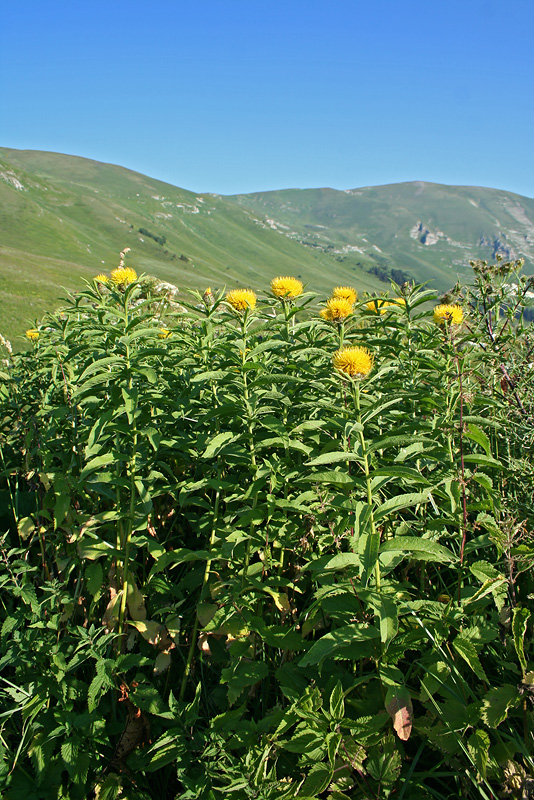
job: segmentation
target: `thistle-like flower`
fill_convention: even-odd
[[[109,283],[110,279],[108,276],[103,273],[101,273],[94,277],[94,282],[99,283],[104,285]]]
[[[257,301],[256,294],[251,289],[237,289],[227,293],[226,298],[226,302],[235,310],[240,312],[246,310],[246,308],[254,309]]]
[[[384,298],[375,298],[366,303],[366,307],[368,310],[378,314],[382,314],[386,312],[388,307],[392,305],[392,303]]]
[[[120,266],[110,272],[111,281],[118,287],[125,287],[137,280],[137,272],[132,268]]]
[[[211,287],[207,287],[204,292],[202,298],[204,302],[207,306],[211,306],[214,304],[215,300],[214,296],[212,292]]]
[[[434,308],[434,319],[435,323],[440,325],[448,323],[454,325],[458,325],[462,323],[464,318],[464,313],[462,308],[458,305],[453,305],[442,304]]]
[[[26,337],[31,341],[37,341],[39,338],[40,334],[38,330],[36,329],[27,329],[25,333]]]
[[[283,298],[292,299],[297,297],[303,293],[303,283],[299,280],[295,278],[287,276],[288,277],[278,277],[272,280],[271,285],[271,290],[274,295],[279,298]]]
[[[158,338],[162,339],[166,339],[170,337],[171,336],[171,332],[169,329],[165,328],[160,328],[158,332]]]
[[[352,304],[356,303],[357,297],[357,292],[351,287],[342,287],[335,287],[332,293],[332,298],[337,299],[342,299],[346,300]]]
[[[342,298],[335,298],[333,297],[326,301],[326,307],[320,311],[320,316],[327,321],[338,323],[341,322],[353,313],[353,305],[349,300]]]
[[[348,346],[337,350],[333,355],[333,364],[336,370],[354,378],[363,378],[367,376],[373,367],[373,358],[369,350],[363,347],[355,346]]]

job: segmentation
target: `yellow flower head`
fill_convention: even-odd
[[[356,303],[357,297],[357,292],[351,287],[335,287],[332,293],[332,298],[337,299],[344,299],[348,301],[352,304]]]
[[[117,287],[125,287],[137,280],[137,274],[134,269],[127,267],[119,267],[111,271],[111,280]]]
[[[34,329],[30,329],[26,330],[25,334],[28,339],[32,341],[37,341],[39,338],[40,334],[38,330]]]
[[[397,297],[393,299],[393,301],[388,305],[393,306],[406,306],[406,302],[405,298]]]
[[[388,307],[396,304],[393,304],[389,301],[383,298],[374,298],[374,299],[366,303],[366,308],[370,311],[382,314],[386,312]]]
[[[160,328],[158,332],[158,338],[163,339],[169,338],[171,335],[171,331],[168,329],[164,328]]]
[[[299,296],[303,291],[303,283],[299,280],[295,278],[287,276],[288,277],[278,277],[272,280],[271,285],[271,290],[274,295],[279,298],[287,298],[291,299]]]
[[[94,281],[98,283],[105,284],[107,284],[110,280],[108,276],[102,273],[101,273],[96,276],[95,275]]]
[[[337,350],[333,355],[333,364],[336,370],[355,378],[362,378],[367,376],[373,367],[373,358],[370,352],[366,348],[357,346],[348,346]]]
[[[434,309],[434,320],[436,324],[443,324],[447,323],[455,325],[459,325],[463,322],[464,316],[463,309],[458,305],[450,305],[445,304],[439,305]]]
[[[341,322],[353,313],[353,305],[348,299],[331,297],[327,302],[325,308],[320,312],[320,316],[327,321],[336,322]]]
[[[247,307],[254,310],[257,300],[256,295],[252,290],[246,289],[237,289],[227,293],[226,298],[226,302],[230,304],[235,311],[244,311]]]

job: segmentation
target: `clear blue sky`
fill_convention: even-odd
[[[0,47],[0,146],[70,153],[122,165],[197,192],[239,193],[279,188],[328,186],[341,189],[411,180],[491,186],[534,197],[534,0],[202,0],[3,0]]]

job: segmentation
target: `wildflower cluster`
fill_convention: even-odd
[[[351,287],[340,287],[334,288],[331,296],[326,302],[325,308],[321,310],[320,316],[327,321],[339,324],[349,317],[354,313],[354,305],[357,299],[357,292]]]

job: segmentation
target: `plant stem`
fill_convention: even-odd
[[[358,433],[361,445],[364,471],[366,482],[367,500],[370,510],[370,516],[371,534],[373,546],[371,549],[373,550],[376,543],[378,551],[380,539],[380,535],[376,528],[374,517],[372,489],[366,444],[361,417],[360,398],[360,390],[358,381],[352,381],[353,396],[359,425]],[[376,590],[380,592],[381,583],[380,566],[378,556],[375,565],[375,580]]]

